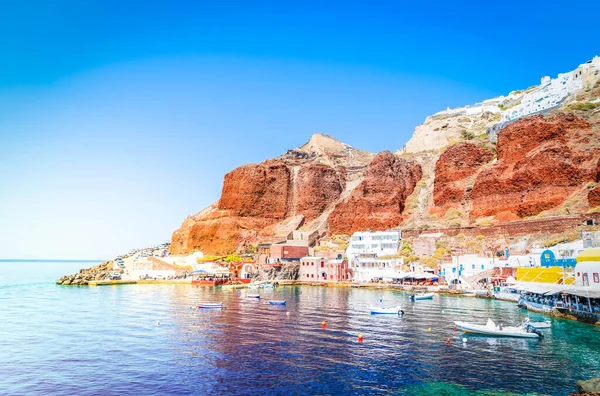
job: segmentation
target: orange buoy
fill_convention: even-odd
[[[321,323],[323,328],[327,327],[326,326],[326,321],[322,321],[322,323]]]
[[[450,344],[451,341],[449,337],[446,341],[447,344]]]
[[[454,331],[458,330],[457,329],[456,324],[454,327]]]
[[[361,343],[363,342],[363,334],[361,333],[359,334],[358,335],[358,342]]]

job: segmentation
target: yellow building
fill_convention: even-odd
[[[566,272],[560,267],[517,267],[516,280],[519,282],[534,282],[543,283],[566,284],[574,284],[575,280],[571,272]]]

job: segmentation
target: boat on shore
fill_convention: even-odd
[[[247,294],[246,297],[250,299],[260,299],[260,294]]]
[[[286,305],[286,300],[269,300],[269,304],[272,305]]]
[[[410,300],[413,301],[424,300],[428,300],[433,299],[434,295],[434,293],[420,293],[416,294],[411,294],[410,296]]]
[[[497,325],[489,318],[485,325],[474,324],[462,321],[458,321],[454,322],[457,329],[459,329],[466,333],[480,334],[492,336],[507,337],[532,338],[539,338],[543,337],[543,334],[532,326],[526,324],[522,326],[507,326]]]
[[[210,303],[204,302],[206,303],[200,303],[198,304],[198,308],[223,308],[223,304],[222,302],[216,303]]]
[[[380,307],[370,306],[370,311],[372,315],[375,314],[393,314],[400,315],[404,314],[404,312],[401,308],[400,306],[392,307],[384,308],[386,307]]]

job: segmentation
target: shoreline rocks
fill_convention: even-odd
[[[70,275],[66,275],[56,280],[56,285],[83,286],[88,285],[90,281],[106,280],[110,278],[110,274],[113,270],[113,261],[106,261],[102,263],[87,269],[81,269],[78,273]]]

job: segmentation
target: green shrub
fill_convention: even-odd
[[[568,106],[567,109],[570,110],[587,111],[592,110],[596,108],[596,103],[588,102],[577,102],[579,103],[574,103]]]
[[[465,129],[464,128],[461,132],[461,135],[462,139],[467,140],[472,140],[475,136],[475,134],[471,131],[469,131]]]

